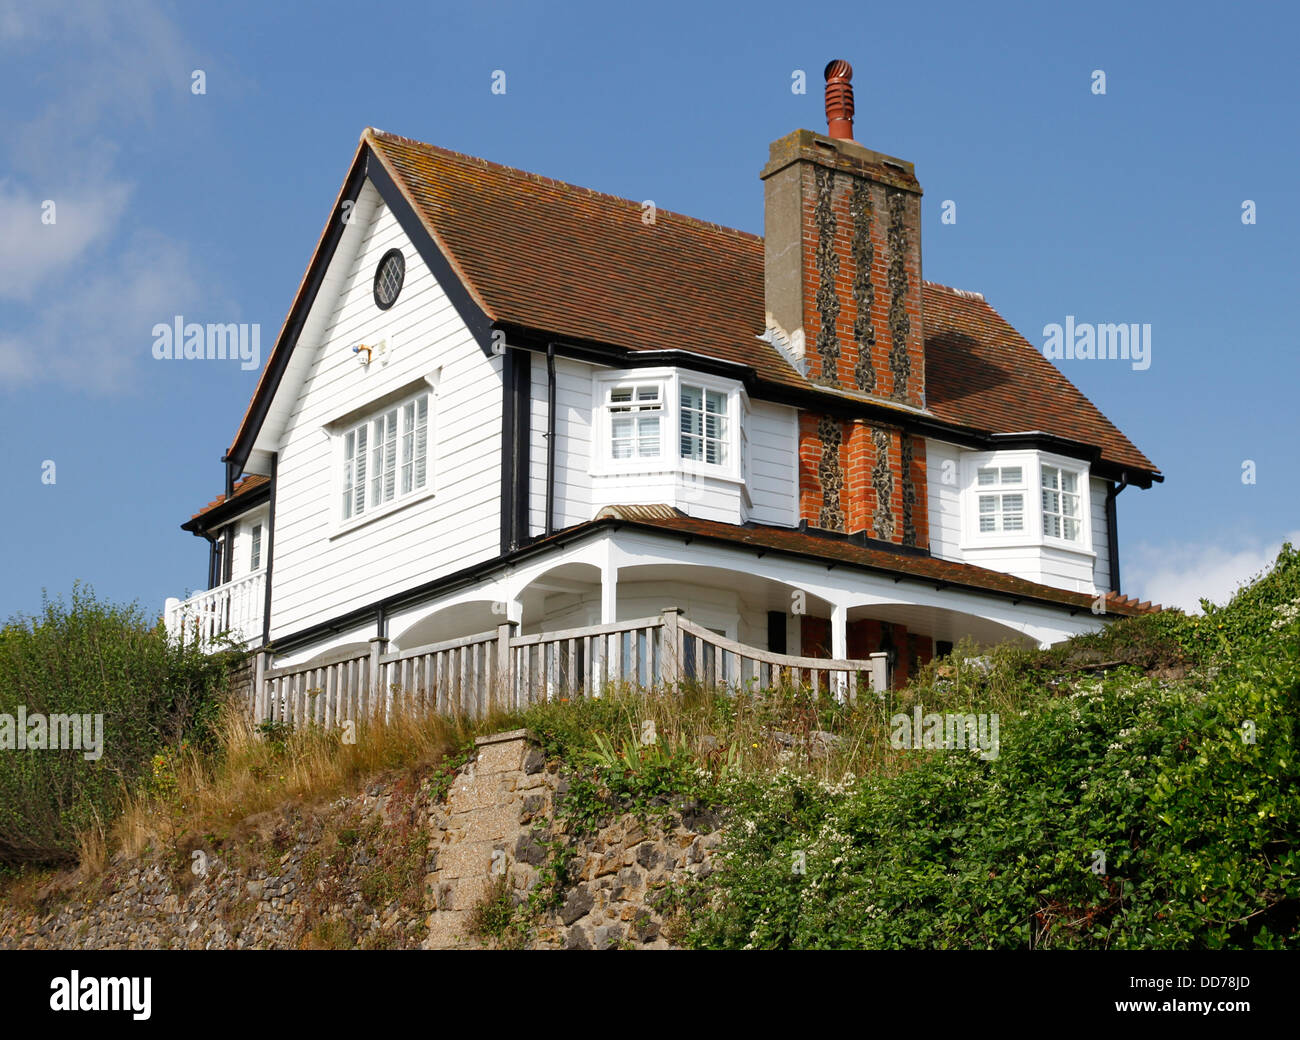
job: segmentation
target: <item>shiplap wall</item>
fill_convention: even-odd
[[[752,402],[746,424],[750,458],[749,502],[731,482],[681,479],[677,473],[591,475],[591,453],[601,447],[593,444],[592,365],[557,357],[556,362],[556,473],[553,523],[557,529],[589,520],[605,505],[671,504],[694,516],[732,523],[755,522],[790,527],[797,523],[797,418],[794,408],[760,401]],[[534,355],[531,369],[530,530],[533,535],[543,533],[545,522],[546,437],[548,406],[546,362],[544,356]]]
[[[333,309],[318,343],[300,342],[297,349],[314,353],[281,442],[276,509],[272,639],[498,554],[502,359],[484,354],[389,210],[379,202],[338,295],[315,303]],[[435,493],[351,530],[337,532],[338,448],[325,425],[356,408],[435,372],[439,383],[432,407],[429,449]],[[397,303],[387,311],[377,309],[372,294],[374,271],[384,251],[400,247],[406,259],[405,283]],[[363,369],[349,348],[357,342],[374,343],[387,335],[390,343],[388,358]]]

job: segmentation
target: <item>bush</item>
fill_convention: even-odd
[[[205,655],[170,641],[160,626],[149,626],[138,608],[101,604],[89,590],[74,587],[70,605],[46,600],[39,617],[15,618],[0,629],[0,714],[15,718],[8,731],[13,734],[19,708],[32,715],[78,714],[103,717],[101,757],[91,761],[77,750],[0,749],[0,864],[60,864],[75,860],[77,831],[105,825],[118,810],[124,792],[151,775],[155,755],[188,744],[206,750],[215,746],[215,730],[230,667],[238,655],[227,653]]]
[[[1129,666],[1082,677],[1068,671],[1080,648],[993,656],[991,669],[971,692],[986,711],[1022,683],[1038,683],[1038,698],[1024,710],[1002,714],[999,755],[990,762],[961,751],[902,752],[912,766],[893,776],[873,774],[835,784],[792,773],[733,782],[725,798],[735,809],[713,890],[688,895],[696,914],[690,941],[705,947],[814,948],[1201,948],[1300,947],[1300,587],[1300,559],[1287,545],[1270,573],[1200,619],[1175,615],[1118,622],[1110,633],[1081,642],[1087,651],[1173,643],[1209,668],[1177,680],[1148,676]],[[1045,659],[1067,670],[1046,683]]]

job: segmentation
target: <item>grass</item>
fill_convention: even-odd
[[[372,777],[396,771],[409,772],[432,767],[454,755],[478,734],[508,725],[510,720],[496,715],[478,722],[432,715],[395,715],[390,721],[372,720],[358,726],[353,743],[345,743],[340,733],[314,727],[265,738],[240,711],[232,708],[223,715],[219,731],[220,752],[211,755],[188,750],[169,759],[167,781],[125,796],[123,809],[110,828],[98,828],[81,835],[87,863],[103,865],[109,847],[133,857],[150,848],[177,847],[184,832],[227,837],[241,821],[292,804],[316,804],[356,790]]]

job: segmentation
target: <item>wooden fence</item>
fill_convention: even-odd
[[[495,630],[388,654],[385,639],[372,639],[369,653],[350,651],[311,664],[265,668],[266,653],[258,654],[249,707],[255,720],[331,727],[343,721],[382,715],[387,720],[395,711],[423,711],[480,717],[495,709],[522,709],[535,702],[596,697],[611,683],[648,689],[688,682],[739,689],[762,689],[797,681],[853,701],[862,690],[884,691],[888,685],[886,654],[877,653],[864,660],[812,658],[774,653],[729,640],[686,619],[674,608],[654,617],[518,637],[513,624],[503,624]]]

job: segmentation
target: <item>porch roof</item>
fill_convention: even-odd
[[[807,531],[752,524],[736,525],[690,517],[667,505],[605,506],[593,521],[571,527],[551,537],[569,539],[586,528],[610,525],[625,525],[694,538],[703,538],[740,546],[857,567],[909,579],[1040,602],[1076,610],[1091,610],[1095,596],[1056,588],[975,565],[940,559],[923,553],[889,550],[826,532]],[[1105,613],[1126,616],[1158,612],[1163,607],[1111,592],[1105,598]]]

